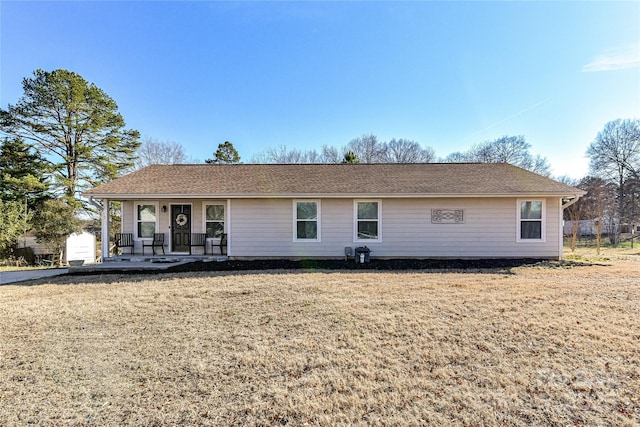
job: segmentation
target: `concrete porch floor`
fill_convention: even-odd
[[[105,259],[102,263],[90,264],[69,267],[68,273],[73,274],[104,272],[131,271],[139,270],[150,271],[162,271],[180,265],[197,262],[223,262],[228,260],[228,256],[212,255],[186,255],[178,254],[156,255],[151,256],[145,255],[126,255],[115,256]]]

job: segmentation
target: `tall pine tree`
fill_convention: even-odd
[[[4,201],[16,201],[27,204],[31,210],[47,198],[48,183],[47,174],[50,170],[48,163],[35,151],[22,140],[18,138],[5,138],[0,144],[0,198]]]
[[[62,196],[67,202],[78,209],[82,204],[80,193],[85,189],[113,178],[133,165],[135,151],[139,146],[139,131],[125,129],[125,123],[114,100],[94,84],[88,82],[78,74],[62,69],[52,71],[36,70],[32,78],[24,78],[23,83],[24,94],[15,105],[9,105],[7,110],[0,110],[0,132],[22,139],[31,144],[51,163],[56,195]]]
[[[239,154],[231,142],[226,141],[223,143],[219,144],[213,159],[206,159],[204,163],[213,164],[227,164],[240,163],[240,156]]]

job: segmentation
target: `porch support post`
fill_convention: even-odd
[[[110,243],[110,200],[108,199],[102,199],[103,207],[101,213],[101,248],[102,260],[104,261],[105,259],[110,257],[109,249]]]
[[[232,244],[231,241],[233,240],[228,237],[231,236],[231,199],[227,199],[226,214],[225,222],[226,222],[227,244],[227,257],[229,257],[232,252]]]

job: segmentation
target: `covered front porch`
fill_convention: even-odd
[[[117,200],[101,199],[101,235],[110,237],[101,241],[102,261],[130,262],[133,258],[137,263],[142,259],[153,264],[159,264],[163,258],[194,259],[185,257],[225,257],[230,253],[227,234],[230,200],[213,200],[162,198],[138,198],[134,200],[122,199]],[[120,218],[119,224],[114,219],[114,211]]]

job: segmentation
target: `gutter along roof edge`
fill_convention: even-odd
[[[231,194],[152,194],[83,194],[83,196],[98,199],[125,200],[154,199],[263,199],[284,198],[288,199],[303,198],[343,199],[358,198],[392,198],[396,199],[407,198],[492,198],[515,197],[578,197],[584,195],[584,192],[580,194],[561,192],[554,193],[548,192],[544,193],[538,192],[523,192],[521,193],[487,193],[485,194],[473,193],[360,193],[281,193],[275,194],[253,193]]]

